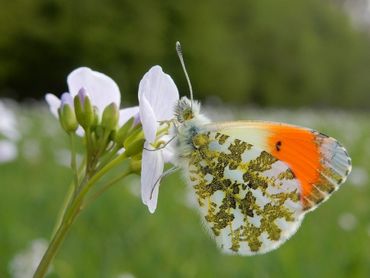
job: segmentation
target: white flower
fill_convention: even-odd
[[[119,121],[119,126],[121,126],[134,116],[134,125],[138,124],[140,122],[139,111],[139,107],[137,106],[133,107],[131,107],[123,109],[120,110]]]
[[[18,155],[18,150],[16,144],[9,140],[0,140],[0,163],[4,163],[12,161],[16,159]]]
[[[47,94],[45,98],[53,115],[58,118],[58,108],[62,105],[69,105],[73,106],[73,98],[80,92],[86,92],[86,94],[90,99],[93,106],[97,107],[100,119],[105,108],[112,103],[115,103],[120,108],[121,95],[117,84],[109,77],[104,74],[92,70],[86,67],[82,67],[73,71],[68,75],[67,80],[69,91],[69,93],[64,93],[60,99],[52,94]],[[123,117],[127,114],[130,117],[138,113],[138,107],[133,107],[130,111],[130,113],[125,113],[121,112],[127,109],[124,109],[120,111],[123,116],[118,123],[122,124],[130,118]],[[80,127],[78,134],[82,135],[81,129]]]
[[[166,121],[171,120],[174,116],[174,108],[176,103],[179,99],[179,94],[176,86],[171,77],[163,72],[160,66],[154,66],[145,74],[140,83],[139,88],[139,103],[140,117],[146,141],[144,147],[142,159],[141,182],[141,193],[143,203],[147,205],[151,213],[154,213],[157,205],[157,200],[158,196],[160,179],[164,168],[164,163],[170,161],[172,153],[168,146],[162,149],[156,149],[151,145],[159,140],[166,142],[171,138],[168,136],[163,136],[157,139],[157,132],[160,128],[160,121]]]
[[[6,101],[0,100],[0,136],[4,136],[8,139],[14,142],[19,140],[20,136],[17,117],[16,118],[16,113],[14,110],[14,105],[10,101]]]
[[[23,250],[14,256],[9,265],[9,269],[11,274],[11,277],[18,278],[32,277],[47,248],[48,242],[44,239],[34,239],[25,250]]]

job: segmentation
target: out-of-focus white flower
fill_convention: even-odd
[[[43,255],[47,249],[48,243],[45,239],[34,239],[29,245],[29,247],[23,250],[14,256],[9,265],[9,269],[11,274],[11,277],[16,278],[28,278],[32,277],[37,268],[37,267],[41,260]]]
[[[16,145],[12,141],[6,140],[0,140],[0,163],[4,163],[12,161],[16,158],[18,154],[18,150]]]
[[[140,83],[138,96],[139,100],[140,119],[143,127],[144,135],[146,140],[144,147],[142,158],[141,183],[141,193],[143,203],[147,205],[151,213],[154,213],[157,205],[157,200],[158,196],[160,179],[163,172],[165,162],[170,162],[172,153],[168,145],[162,149],[155,149],[154,143],[163,140],[164,144],[170,140],[169,136],[158,136],[157,132],[161,129],[160,122],[171,120],[174,115],[174,109],[175,105],[179,99],[179,94],[176,86],[171,77],[163,72],[161,66],[154,66],[145,74]]]
[[[15,114],[12,110],[7,107],[6,102],[0,100],[0,136],[3,136],[10,140],[15,141],[17,141],[20,137],[20,133],[18,127],[18,122]]]
[[[133,274],[129,273],[123,273],[118,275],[117,274],[117,278],[135,278],[135,276]]]
[[[338,221],[339,226],[344,230],[349,231],[353,230],[356,227],[357,223],[357,218],[352,213],[346,212],[348,213],[344,213],[339,216]]]
[[[47,94],[45,98],[53,115],[59,118],[58,109],[63,105],[69,105],[73,107],[73,98],[77,95],[88,96],[93,106],[97,108],[97,113],[100,119],[105,108],[112,103],[113,103],[120,107],[121,95],[117,84],[108,76],[102,73],[94,71],[86,67],[82,67],[73,71],[68,75],[67,80],[69,91],[69,93],[64,93],[60,99],[52,94]],[[122,124],[129,119],[124,117],[127,114],[134,112],[138,113],[138,107],[123,109],[119,112],[122,114],[122,119],[118,120],[121,125]],[[81,129],[79,129],[78,134],[82,135]]]
[[[369,179],[369,178],[368,174],[366,170],[360,167],[353,167],[352,171],[349,177],[348,181],[352,184],[358,187],[361,187],[367,184]]]

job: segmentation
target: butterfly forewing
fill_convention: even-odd
[[[284,162],[278,159],[265,150],[237,137],[225,134],[220,131],[206,131],[197,134],[192,139],[194,148],[188,161],[188,171],[190,182],[194,189],[203,216],[207,226],[221,248],[227,252],[249,255],[264,253],[276,248],[293,234],[299,226],[304,214],[304,208],[301,201],[301,186],[291,168]]]
[[[208,125],[206,129],[213,130],[222,130],[223,133],[248,142],[264,150],[273,156],[289,165],[296,178],[299,180],[301,189],[301,201],[305,211],[309,211],[315,209],[319,204],[328,199],[331,193],[338,189],[340,184],[344,182],[351,170],[351,161],[345,149],[335,139],[322,134],[313,130],[295,126],[279,123],[256,121],[239,121],[241,122],[217,123]]]

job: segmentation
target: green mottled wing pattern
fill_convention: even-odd
[[[194,148],[190,155],[188,162],[188,169],[189,181],[194,190],[204,221],[220,247],[226,252],[247,255],[253,255],[257,253],[264,253],[276,248],[288,239],[298,228],[303,218],[304,213],[300,199],[300,189],[299,182],[295,177],[290,168],[283,162],[278,160],[267,152],[248,143],[216,131],[208,131],[195,135],[192,139]]]

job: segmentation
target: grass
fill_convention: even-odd
[[[151,215],[138,196],[140,186],[138,177],[128,178],[107,192],[82,214],[74,225],[54,263],[50,277],[117,277],[123,273],[130,273],[135,277],[370,277],[370,191],[367,176],[370,169],[370,123],[368,114],[317,111],[247,110],[235,110],[231,113],[221,112],[217,109],[208,110],[212,118],[223,118],[265,119],[288,122],[312,127],[338,138],[348,149],[353,159],[354,173],[347,183],[317,210],[307,215],[296,235],[278,249],[265,255],[246,257],[223,255],[203,229],[197,210],[188,200],[188,190],[178,173],[169,177],[162,183],[157,212]],[[22,137],[18,143],[19,157],[10,163],[0,165],[0,277],[10,277],[9,263],[16,254],[29,246],[31,241],[38,238],[48,239],[52,231],[56,215],[72,177],[68,168],[60,165],[57,158],[67,146],[68,140],[59,129],[58,124],[45,109],[37,106],[15,108]]]

